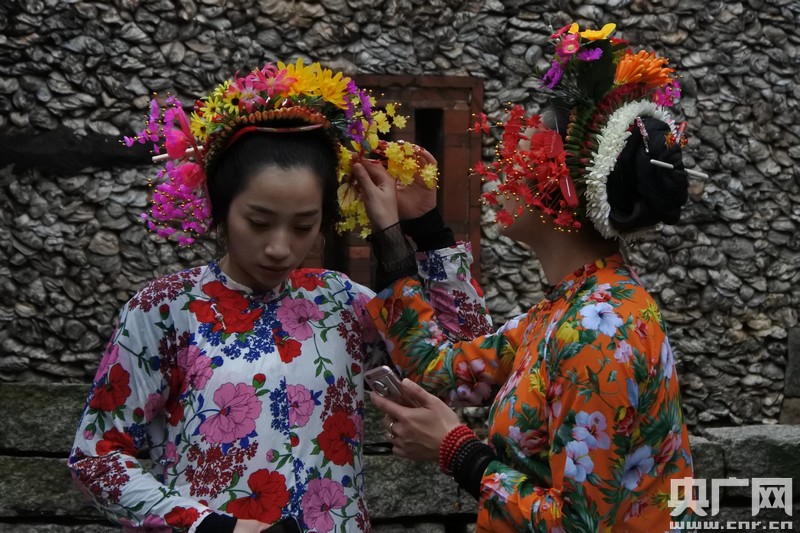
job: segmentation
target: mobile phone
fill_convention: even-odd
[[[370,388],[382,396],[387,398],[399,404],[411,407],[418,407],[419,404],[406,396],[403,392],[400,379],[388,366],[383,365],[367,371],[364,376],[365,381]]]
[[[264,533],[302,533],[302,529],[297,518],[293,516],[289,516],[275,523],[261,532]]]

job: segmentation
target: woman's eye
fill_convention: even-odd
[[[256,220],[249,220],[250,225],[254,227],[261,228],[267,227],[269,225],[267,222]]]
[[[307,232],[311,231],[314,227],[313,225],[309,226],[296,226],[295,229],[300,232]]]

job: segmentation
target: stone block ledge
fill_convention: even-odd
[[[114,530],[74,487],[66,466],[67,458],[89,386],[64,384],[2,383],[0,387],[0,495],[0,532],[24,530],[39,533],[55,531],[97,533]],[[418,463],[380,454],[366,454],[365,465],[369,473],[368,503],[376,531],[383,533],[406,532],[437,532],[466,530],[475,517],[476,507],[471,497],[462,491],[432,463]],[[762,425],[707,429],[703,436],[691,435],[690,442],[695,463],[695,477],[709,480],[713,478],[781,478],[800,479],[800,425]],[[747,520],[751,518],[749,488],[725,489],[721,502],[720,520]],[[368,450],[378,449],[384,444],[379,412],[370,407],[367,414],[366,426]],[[794,491],[794,521],[800,520],[800,488]],[[763,515],[768,520],[792,520],[781,512],[771,510]]]

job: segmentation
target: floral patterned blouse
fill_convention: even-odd
[[[395,283],[367,305],[380,333],[386,337],[393,361],[428,390],[461,402],[476,404],[493,400],[489,418],[489,444],[497,454],[482,476],[477,531],[598,532],[662,532],[670,529],[670,479],[693,475],[686,427],[683,420],[674,360],[659,309],[631,268],[615,255],[579,269],[559,283],[548,296],[526,314],[508,322],[495,333],[467,342],[453,342],[440,338],[437,317],[424,298],[419,283],[410,278]]]
[[[305,529],[323,533],[331,531],[367,531],[371,530],[365,501],[362,456],[364,401],[363,371],[368,365],[388,357],[364,306],[375,293],[334,271],[305,269],[294,271],[281,287],[259,294],[226,278],[215,261],[208,265],[159,278],[140,290],[121,310],[119,322],[102,359],[85,407],[69,462],[75,481],[109,517],[130,528],[143,527],[157,531],[192,531],[211,510],[270,523],[290,515],[298,517]],[[427,287],[429,265],[453,259],[463,270],[432,284],[430,289],[484,309],[469,275],[470,251],[463,246],[422,255],[420,276]],[[458,339],[469,324],[455,316],[456,326],[449,334]],[[147,449],[153,466],[148,468],[136,459]]]

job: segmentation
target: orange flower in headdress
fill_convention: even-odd
[[[665,58],[656,57],[655,53],[642,50],[634,55],[629,49],[620,60],[617,66],[615,76],[615,85],[621,85],[632,83],[641,83],[648,87],[658,87],[663,86],[673,81],[671,75],[675,70],[665,66],[669,61]]]

